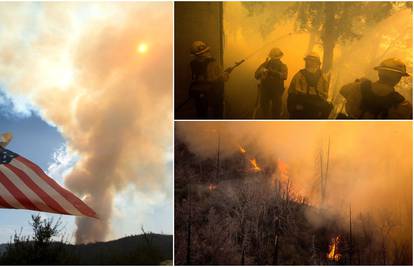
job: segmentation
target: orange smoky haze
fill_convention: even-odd
[[[298,31],[297,15],[288,11],[293,7],[301,2],[254,2],[257,6],[251,11],[245,6],[250,3],[234,2],[224,2],[223,8],[224,48],[224,66],[227,67],[242,59],[247,58],[246,62],[232,72],[229,80],[226,84],[227,110],[228,115],[245,118],[254,106],[257,92],[257,82],[254,77],[255,71],[266,59],[271,48],[276,47],[280,48],[284,54],[281,60],[288,66],[288,77],[284,84],[287,89],[293,76],[304,67],[304,56],[310,51],[316,51],[323,59],[323,48],[321,40],[317,34],[312,35],[309,31]],[[387,17],[375,24],[361,28],[357,25],[352,25],[353,29],[360,34],[360,38],[344,41],[337,41],[335,48],[330,78],[329,100],[336,100],[339,88],[344,84],[352,82],[357,78],[366,77],[377,80],[377,75],[373,68],[386,58],[393,57],[400,58],[407,66],[408,72],[412,74],[412,10],[408,8],[399,10],[395,10]],[[397,89],[408,99],[412,99],[412,80],[408,78],[402,80]]]
[[[307,122],[285,122],[178,122],[176,128],[176,137],[186,143],[192,152],[202,158],[215,158],[217,151],[217,135],[220,135],[221,157],[226,158],[240,152],[240,146],[245,147],[247,151],[264,160],[257,162],[264,165],[267,159],[275,159],[274,164],[278,166],[278,175],[283,179],[289,179],[293,187],[313,205],[320,206],[320,167],[319,156],[322,150],[325,156],[328,142],[330,143],[329,170],[327,176],[325,204],[328,210],[335,214],[343,214],[346,218],[350,204],[355,218],[360,214],[369,214],[373,216],[381,217],[385,213],[391,214],[401,227],[397,229],[402,236],[410,237],[412,216],[412,122],[319,122],[315,121]]]
[[[77,217],[76,243],[84,243],[105,240],[111,232],[111,220],[115,196],[130,185],[149,197],[155,192],[169,192],[170,183],[166,177],[166,155],[170,147],[171,134],[172,36],[172,3],[43,3],[38,5],[1,3],[0,16],[3,26],[8,25],[9,33],[1,42],[0,57],[5,64],[0,67],[0,77],[6,77],[7,88],[14,94],[27,97],[44,119],[56,126],[68,142],[68,146],[79,155],[80,159],[65,178],[65,185],[82,197],[98,214],[99,220]],[[21,35],[30,29],[25,45],[21,44]],[[31,19],[26,18],[33,13]]]

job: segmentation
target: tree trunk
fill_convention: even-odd
[[[307,54],[308,54],[313,51],[314,46],[315,46],[318,35],[318,34],[317,30],[312,29],[309,33],[310,34],[310,38],[308,44],[307,50]]]
[[[191,183],[190,183],[188,188],[188,192],[189,210],[188,218],[187,231],[187,260],[187,265],[191,265],[191,226],[192,214],[191,192]]]
[[[241,224],[241,242],[242,250],[241,261],[241,265],[245,265],[245,237],[246,233],[245,228],[245,220],[243,217]]]
[[[242,249],[242,254],[241,261],[241,265],[245,265],[245,248],[243,244]]]
[[[217,185],[219,181],[220,169],[220,133],[218,133],[217,150],[217,156],[216,169],[216,173],[215,182]]]
[[[274,241],[274,247],[273,258],[272,265],[278,265],[278,251],[279,243],[279,239],[278,235],[276,235]]]
[[[321,148],[320,155],[320,190],[321,198],[320,205],[322,209],[324,207],[325,189],[325,182],[324,180],[325,178],[323,174],[323,148]]]
[[[335,43],[333,40],[328,40],[323,43],[323,48],[324,54],[323,58],[322,69],[323,73],[327,73],[332,69],[334,51]]]
[[[323,55],[322,72],[327,73],[331,70],[333,62],[334,50],[337,39],[337,34],[335,30],[335,15],[336,11],[337,3],[333,2],[325,2],[325,19],[324,23],[321,37],[323,45]]]

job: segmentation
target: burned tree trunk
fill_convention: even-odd
[[[220,167],[220,134],[218,134],[217,152],[217,156],[216,169],[216,174],[215,181],[216,179],[215,183],[218,183],[219,181],[219,177],[220,171],[219,173]]]
[[[276,235],[274,241],[274,247],[273,256],[272,265],[278,265],[278,257],[279,241],[279,237],[280,236]]]
[[[321,207],[325,206],[324,205],[325,193],[325,178],[323,172],[323,152],[321,148],[320,157],[320,177],[321,197]]]
[[[241,242],[242,250],[241,261],[241,265],[245,265],[245,243],[246,229],[245,227],[246,221],[244,217],[243,218],[241,222]]]
[[[242,248],[242,252],[241,261],[241,265],[245,265],[245,247],[243,243]]]
[[[191,183],[189,183],[188,188],[188,195],[189,209],[188,214],[187,233],[187,250],[186,261],[187,265],[191,265],[191,231],[192,223],[191,225],[192,216],[191,189]]]
[[[330,154],[330,139],[329,137],[328,143],[326,160],[326,164],[325,173],[324,171],[324,167],[323,162],[324,164],[323,157],[323,149],[321,149],[320,156],[320,164],[321,172],[320,176],[321,196],[321,207],[325,206],[324,205],[325,200],[326,196],[326,192],[328,177],[329,166]]]

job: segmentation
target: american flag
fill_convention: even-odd
[[[48,212],[62,214],[82,216],[97,218],[96,213],[82,201],[72,193],[62,187],[45,173],[40,167],[27,159],[11,151],[0,146],[0,208],[17,209],[24,209]]]

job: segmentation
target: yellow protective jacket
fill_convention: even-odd
[[[315,87],[309,86],[305,76],[304,73],[306,70],[302,69],[294,75],[290,84],[288,91],[289,94],[301,94],[318,95],[325,100],[328,98],[329,81],[326,75],[320,72],[320,76],[317,82],[317,86]]]

